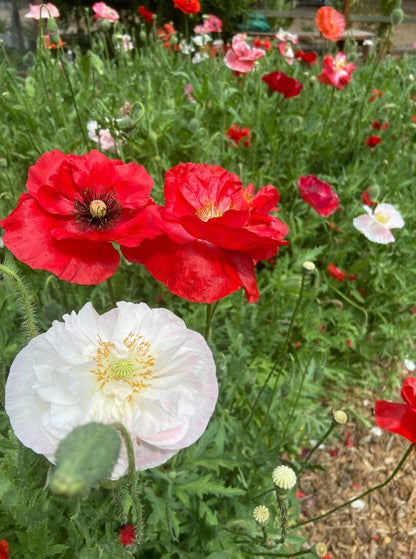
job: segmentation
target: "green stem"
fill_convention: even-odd
[[[261,551],[263,552],[254,552],[248,549],[243,550],[248,554],[254,556],[261,556],[284,557],[288,557],[286,558],[296,557],[308,554],[314,554],[313,548],[309,548],[311,549],[304,550],[300,550],[300,551],[287,554],[283,553],[271,552]]]
[[[28,291],[25,286],[21,279],[19,278],[18,274],[3,264],[0,264],[0,271],[14,281],[18,289],[25,312],[25,318],[28,336],[29,340],[37,336],[38,334],[38,330],[36,324],[35,316]]]
[[[205,334],[204,334],[206,341],[208,341],[210,334],[212,324],[213,310],[213,305],[211,304],[207,304],[206,307],[206,313],[205,330]]]
[[[296,524],[289,527],[289,531],[290,530],[297,528],[324,518],[345,507],[377,490],[382,488],[388,484],[397,474],[414,448],[414,443],[411,443],[398,464],[390,476],[383,482],[369,489],[362,493],[358,496],[345,502],[338,506],[333,508],[326,512],[313,518],[307,520]]]
[[[135,523],[137,531],[137,541],[140,543],[143,539],[143,523],[142,506],[136,486],[136,478],[135,474],[136,470],[133,443],[130,435],[122,423],[116,422],[112,425],[119,431],[125,445],[128,459],[128,481],[130,488],[130,494],[132,498],[135,509],[136,515]]]
[[[277,503],[279,510],[280,515],[281,535],[281,539],[276,543],[283,544],[287,538],[288,524],[288,518],[287,499],[286,494],[282,495],[279,489],[277,487],[275,492]]]
[[[308,454],[305,459],[300,468],[300,469],[297,474],[298,475],[301,473],[309,462],[312,456],[315,452],[321,445],[331,433],[334,429],[337,423],[333,422],[332,422],[330,426],[325,433],[318,441]]]
[[[74,91],[70,77],[66,67],[66,62],[62,54],[61,49],[57,48],[58,55],[61,65],[63,71],[68,85],[71,97],[76,114],[78,122],[84,142],[87,153],[89,150],[89,141],[86,133],[86,129],[83,124],[80,115]]]
[[[110,298],[111,303],[114,309],[117,305],[117,302],[114,291],[112,282],[111,277],[106,280],[106,282]]]
[[[291,318],[285,339],[279,351],[278,352],[273,365],[265,381],[260,389],[255,401],[251,409],[251,412],[246,423],[247,424],[251,421],[261,396],[282,357],[285,353],[291,336],[296,316],[302,299],[305,282],[308,271],[303,268],[300,288],[295,306]],[[272,393],[271,402],[273,401],[277,387],[277,382],[275,382]],[[280,377],[281,372],[280,370],[277,379]],[[271,404],[270,402],[268,410],[270,410]]]

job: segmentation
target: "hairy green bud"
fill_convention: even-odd
[[[54,493],[67,495],[71,497],[85,495],[96,484],[110,475],[118,458],[120,451],[121,441],[117,431],[114,427],[98,423],[89,423],[89,424],[75,428],[59,445],[56,455],[57,466],[52,475],[50,486]]]
[[[391,14],[391,21],[393,25],[397,25],[403,22],[405,14],[401,8],[396,8]]]

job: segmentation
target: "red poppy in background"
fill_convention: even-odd
[[[262,76],[262,80],[268,85],[271,91],[278,92],[282,94],[286,98],[294,97],[299,95],[303,88],[303,84],[296,80],[279,71],[276,71],[269,74]]]
[[[412,117],[412,121],[415,123],[416,123],[416,115]]]
[[[271,44],[270,40],[266,39],[263,39],[256,37],[253,42],[253,46],[257,48],[263,48],[264,50],[269,51],[271,48]]]
[[[317,53],[313,51],[306,51],[298,50],[295,54],[295,58],[300,60],[309,66],[316,64],[317,64]]]
[[[354,281],[358,278],[354,275],[348,274],[343,271],[332,263],[330,263],[327,268],[328,271],[331,276],[335,279],[340,282],[342,282],[347,278],[352,281]]]
[[[373,89],[372,92],[372,94],[369,99],[369,102],[373,102],[375,99],[380,98],[384,95],[383,91],[381,91],[377,89]]]
[[[153,23],[153,20],[157,17],[155,16],[157,15],[152,12],[147,10],[144,5],[139,5],[138,10],[138,12],[141,18],[145,21],[149,23]]]
[[[313,175],[298,178],[298,185],[300,194],[303,200],[311,206],[316,212],[322,216],[328,216],[335,212],[339,207],[339,198],[330,185]]]
[[[343,15],[332,8],[328,6],[323,6],[317,12],[315,18],[316,25],[323,36],[327,39],[333,41],[338,41],[344,32],[346,27],[345,19]]]
[[[130,524],[125,526],[118,532],[120,541],[120,543],[126,546],[134,543],[136,539],[136,530],[135,526]]]
[[[188,14],[195,14],[200,12],[200,4],[198,0],[173,0],[174,6],[175,8],[180,9],[183,13]]]
[[[390,124],[389,122],[385,121],[386,122],[381,122],[377,120],[375,120],[371,122],[371,127],[377,130],[386,130],[389,128]]]
[[[0,542],[0,559],[8,559],[9,557],[9,546],[8,542],[4,539],[1,539]]]
[[[144,168],[136,163],[125,164],[119,160],[112,160],[95,150],[80,156],[62,153],[56,149],[42,155],[28,173],[27,192],[21,195],[16,208],[8,217],[0,221],[0,226],[5,229],[3,240],[5,246],[20,260],[35,269],[48,270],[60,278],[73,283],[84,284],[97,284],[109,278],[117,269],[119,262],[119,254],[113,246],[113,242],[135,247],[145,238],[159,233],[155,220],[158,216],[155,204],[149,197],[153,181]]]
[[[373,206],[377,205],[377,202],[372,200],[370,194],[370,187],[366,189],[365,189],[361,195],[361,198],[364,204],[368,206]]]
[[[229,172],[222,167],[204,164],[184,163],[171,168],[166,174],[164,190],[166,203],[164,208],[160,208],[164,232],[152,240],[145,241],[137,248],[121,248],[128,260],[143,264],[152,275],[167,286],[172,293],[191,301],[205,303],[214,302],[243,287],[249,302],[256,302],[259,296],[255,276],[254,265],[261,260],[269,259],[276,255],[280,245],[288,243],[284,240],[289,228],[270,212],[275,210],[279,199],[279,192],[271,185],[265,186],[255,193],[253,184],[244,188],[238,176]]]
[[[372,148],[378,145],[382,140],[382,138],[378,136],[374,136],[372,135],[368,137],[367,137],[365,141],[366,146]]]
[[[251,144],[251,132],[250,128],[244,127],[240,127],[237,125],[233,125],[227,129],[226,136],[233,141],[236,146],[241,145],[244,147],[249,147]]]
[[[375,408],[375,416],[376,422],[381,428],[401,435],[413,443],[416,443],[416,377],[408,377],[404,380],[401,392],[401,396],[405,404],[389,402],[382,400],[376,401]]]
[[[340,90],[344,90],[346,86],[351,80],[351,75],[356,68],[354,64],[347,61],[346,56],[343,52],[338,52],[334,58],[330,55],[326,55],[323,59],[322,64],[322,73],[317,76],[318,80],[327,85],[331,85]]]

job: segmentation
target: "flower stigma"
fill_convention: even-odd
[[[377,213],[375,213],[375,217],[378,222],[384,225],[385,224],[389,221],[390,217],[386,214],[381,212]]]
[[[89,230],[107,230],[114,226],[119,220],[121,216],[121,208],[113,189],[108,190],[95,188],[83,191],[80,195],[81,199],[74,199],[73,213],[82,231]]]
[[[150,350],[150,343],[144,340],[142,336],[130,333],[122,342],[116,345],[114,342],[107,342],[100,339],[96,351],[95,359],[96,367],[91,371],[95,376],[99,384],[100,389],[105,389],[106,392],[118,392],[121,387],[123,392],[127,389],[129,397],[140,392],[149,386],[149,380],[154,375],[153,371],[155,360]]]

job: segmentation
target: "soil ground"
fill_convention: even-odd
[[[328,517],[305,527],[312,543],[325,542],[328,546],[331,559],[416,559],[416,488],[415,479],[416,457],[413,451],[396,477],[386,487],[372,493],[354,505],[350,505]],[[376,428],[368,429],[350,422],[338,431],[342,438],[334,444],[328,443],[326,448],[317,451],[311,462],[322,466],[326,469],[311,471],[303,475],[301,489],[305,496],[300,501],[302,512],[301,521],[317,516],[344,502],[359,495],[371,487],[382,482],[391,474],[409,446],[409,442],[401,437]],[[348,404],[367,417],[371,425],[375,425],[372,408],[376,399],[382,399],[381,395],[372,395],[367,398],[358,395]],[[399,394],[396,401],[401,401]]]

